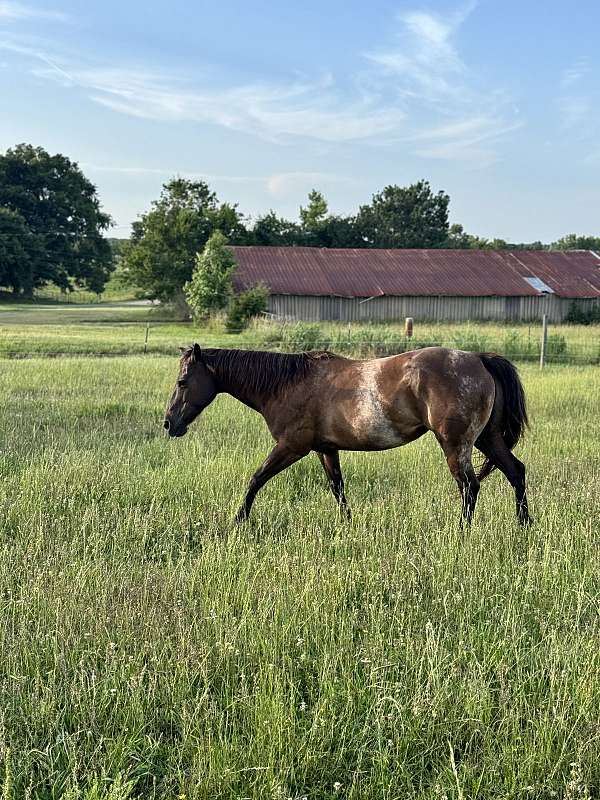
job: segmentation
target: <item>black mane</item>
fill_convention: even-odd
[[[276,395],[287,386],[294,384],[306,378],[316,363],[323,359],[330,359],[335,356],[327,351],[320,351],[296,353],[284,353],[264,351],[208,348],[201,351],[203,361],[214,371],[217,378],[245,388],[260,395]]]

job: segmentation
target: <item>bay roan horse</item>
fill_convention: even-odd
[[[431,430],[437,439],[462,496],[462,517],[468,524],[472,519],[481,480],[498,467],[515,490],[517,515],[521,524],[530,523],[525,487],[525,465],[511,453],[527,424],[525,396],[516,368],[506,359],[497,355],[431,347],[384,358],[362,361],[323,352],[293,354],[225,349],[201,349],[197,344],[183,351],[178,379],[163,424],[171,437],[183,437],[192,421],[223,391],[263,415],[276,444],[250,481],[245,499],[235,518],[238,522],[247,519],[257,492],[267,481],[312,451],[317,452],[337,502],[347,511],[338,451],[378,451],[405,445]],[[472,450],[475,445],[486,457],[478,476],[472,465]]]

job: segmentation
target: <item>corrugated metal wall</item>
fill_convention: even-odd
[[[359,321],[377,321],[398,320],[410,316],[423,320],[444,321],[492,320],[497,321],[530,321],[541,320],[543,313],[547,314],[550,322],[561,322],[567,314],[572,302],[570,298],[560,298],[555,295],[507,297],[388,296],[365,299],[322,296],[270,295],[269,311],[281,317],[307,321],[337,320],[346,322]],[[599,299],[582,299],[577,301],[579,306],[584,309],[600,305]]]

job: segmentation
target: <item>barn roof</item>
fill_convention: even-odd
[[[378,249],[332,249],[301,247],[231,246],[237,263],[236,282],[241,289],[263,281],[274,294],[307,295],[330,295],[350,297],[368,297],[388,295],[505,296],[535,296],[548,292],[567,298],[600,297],[600,257],[590,251],[530,251]]]

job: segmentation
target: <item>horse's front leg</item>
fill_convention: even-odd
[[[240,523],[248,519],[256,494],[265,484],[270,479],[305,456],[309,451],[302,451],[291,449],[286,443],[278,442],[264,462],[251,478],[244,501],[236,515],[235,522]]]

